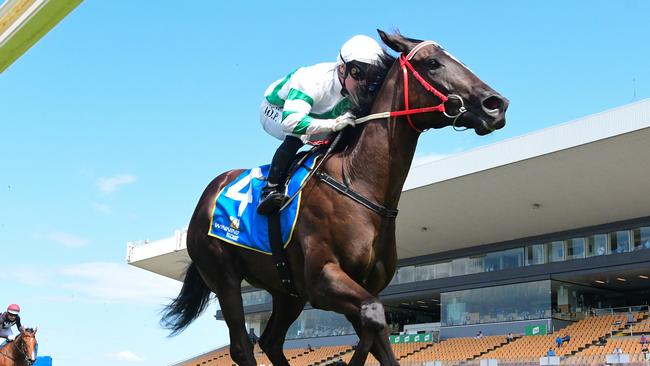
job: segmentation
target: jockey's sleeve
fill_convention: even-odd
[[[18,330],[21,331],[22,331],[23,328],[22,327],[21,323],[20,316],[17,315],[16,320],[16,325]]]
[[[306,93],[298,89],[292,88],[289,92],[283,108],[282,121],[283,132],[300,135],[312,135],[322,133],[331,132],[335,120],[331,119],[319,119],[308,116],[313,104],[313,98]]]

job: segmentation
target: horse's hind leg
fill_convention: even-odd
[[[283,352],[283,347],[287,332],[289,328],[299,315],[304,307],[305,301],[283,294],[273,295],[273,307],[272,314],[262,335],[259,340],[259,344],[274,366],[290,366]]]
[[[228,326],[230,338],[230,355],[234,362],[241,366],[255,366],[256,362],[253,353],[253,348],[246,329],[241,291],[241,284],[243,277],[237,267],[239,262],[223,249],[222,244],[209,245],[215,256],[202,256],[195,259],[200,260],[205,259],[205,263],[198,267],[204,280],[211,290],[217,294],[223,317]],[[217,262],[211,261],[217,257]]]

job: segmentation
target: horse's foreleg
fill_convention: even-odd
[[[283,347],[287,332],[289,328],[299,315],[304,307],[305,302],[303,300],[286,295],[273,295],[273,307],[272,314],[262,335],[259,340],[259,344],[274,366],[290,366],[283,352]]]
[[[379,361],[381,365],[398,365],[396,358],[390,344],[388,336],[388,329],[386,326],[383,331],[377,332],[370,350],[371,354]],[[360,317],[355,315],[350,315],[345,317],[347,318],[353,326],[356,332],[360,334],[362,327]]]
[[[316,307],[335,311],[345,315],[359,318],[360,328],[357,332],[360,340],[349,365],[363,365],[374,342],[379,336],[385,332],[386,324],[383,307],[377,298],[353,280],[337,265],[332,262],[322,267],[319,273],[308,275],[309,282],[307,286],[310,302]],[[384,347],[383,354],[393,354],[389,344],[380,342],[377,347]],[[397,364],[393,357],[394,362],[388,364]]]

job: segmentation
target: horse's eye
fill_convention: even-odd
[[[438,68],[442,67],[442,65],[437,59],[433,58],[431,59],[429,59],[427,63],[428,63],[429,68],[432,70],[438,69]]]

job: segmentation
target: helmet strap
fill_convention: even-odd
[[[343,63],[343,65],[345,70],[341,79],[340,74],[340,73],[338,69],[338,66],[336,72],[342,87],[341,92],[340,92],[342,96],[346,97],[350,94],[348,90],[347,90],[345,86],[345,82],[349,74],[349,69],[348,71],[347,63],[343,58],[341,54],[340,53],[340,57]]]

